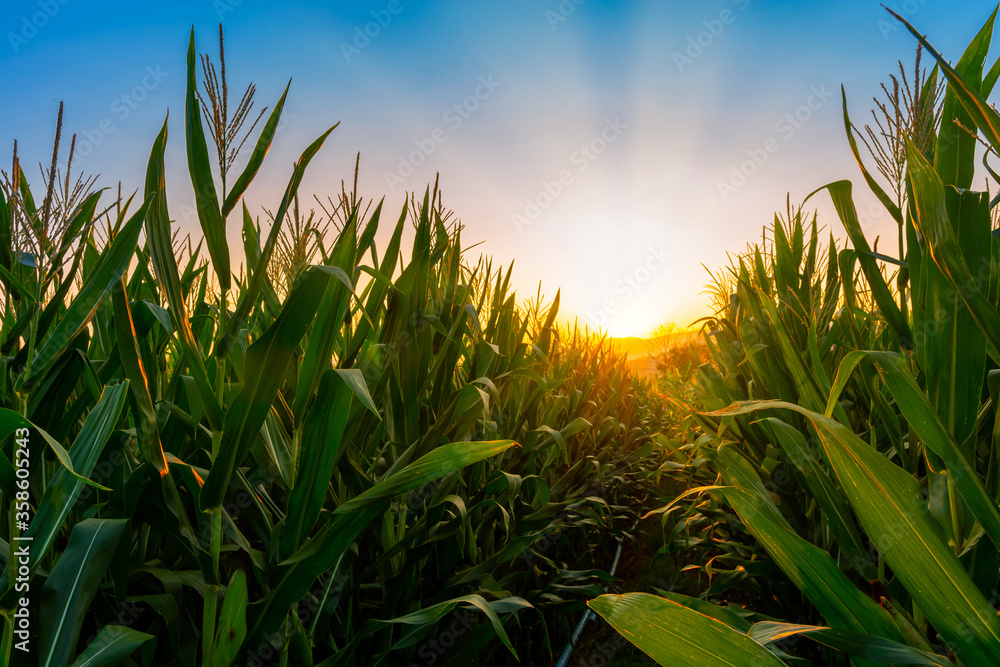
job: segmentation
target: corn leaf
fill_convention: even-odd
[[[152,635],[121,625],[106,625],[100,629],[97,635],[72,664],[71,667],[112,667],[122,662],[137,649],[147,642],[154,639]]]
[[[197,56],[194,31],[192,26],[187,55],[187,70],[185,108],[185,134],[189,172],[195,197],[195,203],[199,220],[220,286],[224,294],[230,289],[231,281],[230,256],[224,218],[221,213],[201,117],[202,111],[197,93]]]
[[[588,606],[637,647],[661,665],[697,665],[701,667],[733,667],[747,665],[762,667],[780,667],[785,664],[763,646],[719,621],[672,601],[645,593],[629,593],[622,595],[604,595],[588,602]]]
[[[55,566],[49,574],[43,587],[40,606],[41,617],[47,620],[39,629],[39,641],[41,649],[39,664],[43,667],[54,667],[68,664],[73,655],[87,610],[100,585],[123,536],[132,534],[129,521],[121,519],[87,519],[74,526],[69,541]]]
[[[939,535],[916,480],[876,451],[842,424],[792,404],[779,401],[761,401],[735,405],[709,414],[716,416],[747,414],[763,409],[790,409],[807,417],[815,428],[832,467],[865,531],[926,615],[967,666],[984,667],[1000,662],[1000,620],[955,556]]]

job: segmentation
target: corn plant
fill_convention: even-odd
[[[972,190],[978,132],[986,138],[987,158],[1000,148],[1000,115],[985,101],[1000,75],[1000,63],[985,67],[996,11],[953,67],[907,23],[938,65],[922,82],[911,111],[918,122],[904,125],[905,184],[894,199],[864,166],[844,99],[844,127],[865,181],[898,225],[905,242],[896,258],[872,250],[854,207],[850,181],[831,183],[810,196],[830,196],[853,248],[839,250],[831,237],[822,265],[815,219],[808,223],[798,210],[775,222],[771,249],[756,247],[735,262],[729,282],[735,289],[708,338],[714,357],[699,376],[703,400],[691,417],[701,428],[700,450],[711,466],[699,472],[694,513],[732,512],[727,531],[780,569],[782,581],[794,585],[801,611],[768,602],[766,610],[783,609],[786,623],[773,618],[752,622],[731,608],[709,603],[708,596],[630,594],[598,597],[590,606],[662,664],[735,665],[801,664],[803,654],[818,656],[827,664],[996,665],[1000,660],[1000,619],[997,611],[1000,529],[997,429],[998,310],[1000,242],[992,233],[990,194]],[[937,103],[937,77],[948,81],[940,109],[924,108]],[[676,515],[684,497],[662,508],[663,515]],[[896,270],[895,289],[879,262]],[[797,638],[808,638],[821,648],[810,651]]]
[[[444,659],[434,633],[461,618],[465,631],[446,651],[450,664],[499,663],[550,658],[552,643],[566,635],[564,614],[602,590],[604,546],[631,524],[646,495],[646,465],[657,453],[661,414],[650,386],[634,380],[608,342],[556,324],[559,296],[520,304],[510,288],[511,270],[465,257],[460,227],[450,224],[437,187],[408,201],[393,220],[384,200],[371,207],[343,192],[332,238],[320,238],[279,272],[289,283],[275,286],[272,263],[291,219],[303,174],[334,128],[304,149],[266,231],[244,199],[279,128],[288,88],[265,118],[242,173],[232,180],[229,122],[214,128],[220,173],[214,175],[202,115],[221,106],[226,86],[213,83],[207,104],[199,93],[197,52],[191,31],[183,122],[188,166],[203,237],[179,252],[169,210],[164,164],[170,120],[166,119],[149,152],[143,192],[100,209],[101,191],[90,192],[74,206],[55,206],[53,178],[39,208],[17,160],[0,197],[0,281],[5,295],[0,340],[4,352],[0,396],[0,494],[9,510],[0,517],[2,653],[4,664],[25,663],[21,630],[40,665],[402,665],[429,654]],[[242,225],[245,268],[235,275],[226,229],[232,218]],[[29,257],[14,232],[35,236],[42,250]],[[409,254],[401,238],[408,221],[416,230]],[[57,215],[58,238],[38,233]],[[390,228],[384,248],[375,243],[380,227]]]

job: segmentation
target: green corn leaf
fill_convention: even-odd
[[[74,526],[69,541],[55,566],[49,574],[43,587],[40,606],[40,619],[44,619],[38,632],[41,651],[39,664],[43,667],[54,667],[68,664],[74,652],[84,618],[117,549],[120,540],[125,536],[131,537],[129,521],[121,519],[87,519]]]
[[[7,269],[0,265],[0,275],[15,301],[19,301],[22,297],[30,303],[35,303],[35,299],[32,291]]]
[[[960,442],[966,441],[975,430],[987,357],[986,341],[973,316],[947,278],[934,262],[924,262],[923,268],[924,311],[926,316],[923,326],[915,329],[917,343],[922,346],[921,366],[925,369],[927,395],[951,434]],[[990,232],[992,223],[986,193],[960,192],[947,186],[944,191],[946,222],[958,243],[958,249],[968,267],[980,269],[980,276],[988,276],[990,269]]]
[[[971,267],[966,263],[965,257],[947,213],[943,182],[920,152],[909,140],[907,144],[908,162],[907,178],[912,195],[910,205],[913,212],[911,217],[925,241],[934,262],[961,297],[989,344],[989,351],[995,360],[1000,356],[1000,316],[983,293],[983,288],[988,286],[990,264]]]
[[[202,111],[197,93],[197,56],[194,31],[192,26],[187,55],[187,85],[185,103],[185,132],[188,167],[194,193],[199,220],[219,283],[223,293],[229,290],[231,283],[230,256],[224,218],[221,213],[201,117]]]
[[[222,502],[234,471],[241,464],[268,415],[284,376],[284,371],[311,323],[319,306],[317,296],[326,290],[330,275],[312,266],[299,279],[289,295],[279,316],[271,327],[247,349],[242,389],[226,414],[218,458],[213,462],[209,475],[202,490],[200,503],[203,510],[218,507]]]
[[[30,573],[34,572],[53,544],[66,519],[72,510],[86,483],[63,467],[53,476],[45,490],[24,537],[31,539]],[[78,475],[87,476],[92,474],[108,440],[113,432],[125,403],[128,389],[127,382],[105,387],[98,402],[88,415],[71,448],[72,466]],[[3,605],[8,608],[16,597],[10,576],[10,562],[0,581],[0,591],[4,591]]]
[[[290,80],[263,128],[246,166],[229,193],[226,196],[221,213],[224,221],[239,202],[259,170],[268,152],[279,125],[282,112],[291,82]]]
[[[138,631],[122,625],[107,625],[102,627],[94,639],[72,664],[71,667],[112,667],[121,663],[146,642],[155,639],[152,635]]]
[[[810,371],[801,347],[796,345],[787,329],[782,321],[772,300],[758,288],[757,293],[759,306],[770,322],[771,330],[777,339],[782,354],[782,358],[792,378],[799,401],[809,407],[820,409],[823,403],[814,373]],[[846,416],[842,412],[837,416],[846,421]]]
[[[259,230],[252,217],[244,200],[243,207],[243,234],[245,254],[248,266],[257,263],[260,254],[259,237]],[[276,317],[280,310],[281,306],[270,277],[265,275],[261,289],[267,310],[270,317]]]
[[[122,280],[112,294],[114,313],[114,326],[118,350],[125,376],[128,380],[135,407],[133,413],[136,423],[137,439],[143,460],[162,476],[168,472],[168,466],[161,446],[153,401],[149,390],[148,379],[136,339],[135,329],[126,290],[126,281]]]
[[[340,376],[359,402],[375,416],[381,418],[370,394],[363,373],[357,369],[335,369]]]
[[[897,641],[901,640],[898,630],[887,612],[853,585],[828,553],[798,536],[782,518],[768,498],[756,491],[738,486],[730,486],[716,490],[738,514],[746,527],[768,551],[792,582],[819,611],[829,624],[844,629],[859,631]],[[739,455],[730,449],[729,454],[722,459],[720,470],[729,482],[737,481],[732,469],[740,462],[746,464]]]
[[[466,595],[439,603],[409,614],[390,620],[369,619],[354,638],[351,643],[334,656],[335,662],[338,658],[342,660],[354,655],[357,644],[381,629],[395,625],[412,626],[389,650],[406,648],[417,644],[424,635],[424,629],[435,624],[445,618],[460,605],[479,611],[486,616],[497,636],[516,660],[517,656],[495,608],[502,605],[509,610],[531,609],[531,605],[521,598],[506,598],[492,603],[477,595]]]
[[[874,361],[878,372],[909,425],[931,451],[943,460],[960,494],[995,544],[1000,543],[1000,510],[984,486],[971,462],[967,459],[960,446],[931,405],[913,377],[903,366],[902,358],[892,353],[875,351],[855,351],[845,357],[838,372],[837,385],[842,386],[861,359],[868,358]]]
[[[272,588],[264,598],[250,605],[249,612],[250,631],[238,655],[250,655],[280,628],[286,617],[290,606],[303,598],[309,591],[318,576],[333,567],[343,554],[358,537],[385,509],[384,505],[371,507],[350,514],[336,516],[308,543],[298,553],[308,550],[301,559],[293,563],[280,563]]]
[[[828,184],[808,195],[806,201],[821,190],[826,189],[830,194],[839,217],[843,224],[857,253],[857,260],[860,265],[878,308],[901,346],[906,349],[912,349],[913,339],[910,327],[895,301],[883,275],[871,254],[871,249],[864,235],[852,197],[852,183],[845,180]]]
[[[357,250],[356,218],[352,217],[340,234],[332,252],[331,267],[339,270],[347,280],[347,284],[333,284],[325,291],[317,316],[318,324],[310,338],[304,355],[292,409],[296,422],[301,422],[308,401],[313,395],[323,373],[329,369],[333,350],[344,324],[344,320],[354,289],[346,272],[354,273]]]
[[[441,446],[409,466],[383,480],[357,498],[339,506],[329,523],[291,558],[280,563],[275,585],[265,598],[251,606],[251,629],[247,637],[254,638],[268,637],[277,630],[284,619],[289,605],[302,598],[318,576],[332,567],[355,540],[375,519],[383,513],[389,499],[516,446],[512,441],[492,442],[464,442]],[[247,640],[242,648],[244,652],[254,649]]]
[[[303,665],[301,667],[313,667],[314,663],[313,656],[313,649],[312,644],[296,611],[292,611],[289,615],[288,623],[290,627],[290,632],[291,636],[288,643],[288,656],[289,664]]]
[[[169,312],[177,339],[183,350],[194,383],[213,430],[222,427],[223,413],[209,381],[202,354],[191,328],[173,249],[170,220],[167,205],[164,158],[168,133],[166,118],[151,150],[145,180],[146,197],[156,194],[147,216],[145,228],[148,245],[159,288],[169,306]]]
[[[72,457],[59,442],[48,433],[34,424],[18,413],[7,409],[0,409],[0,443],[19,429],[30,429],[29,440],[36,434],[42,438],[46,445],[53,453],[64,469],[70,474],[84,483],[105,491],[110,491],[111,489],[91,480],[74,470]],[[9,466],[10,462],[3,457]],[[4,467],[0,462],[0,470]],[[13,474],[13,466],[10,473]]]
[[[315,525],[322,509],[350,414],[350,407],[353,393],[345,378],[349,374],[360,375],[360,371],[353,369],[349,371],[330,370],[323,374],[318,393],[303,426],[302,445],[294,486],[289,497],[287,515],[282,529],[279,557],[282,561],[301,546]]]
[[[831,628],[764,621],[755,624],[748,633],[751,638],[764,645],[798,636],[805,636],[815,641],[863,660],[863,664],[892,663],[911,665],[928,665],[936,667],[952,667],[952,662],[946,658],[896,642],[858,632]]]
[[[517,444],[512,441],[506,440],[487,442],[458,442],[438,447],[397,473],[391,476],[347,502],[337,507],[334,514],[346,514],[381,503],[390,498],[439,478],[444,475],[474,462],[502,452]]]
[[[724,607],[696,598],[668,591],[664,591],[654,587],[659,597],[678,603],[699,613],[719,621],[739,632],[744,634],[748,632],[753,625],[738,612],[733,610],[734,605]]]
[[[248,591],[245,573],[241,570],[237,570],[227,588],[219,616],[214,651],[213,665],[222,666],[231,664],[236,656],[239,647],[246,638],[247,628],[246,614],[248,602]]]
[[[30,369],[17,382],[15,389],[21,392],[27,392],[43,378],[70,346],[71,342],[90,322],[98,306],[120,281],[131,261],[151,198],[147,199],[136,213],[123,227],[101,256],[100,264],[95,274],[91,275],[55,326],[38,349],[31,362]]]
[[[1000,661],[1000,620],[952,552],[939,535],[916,480],[892,463],[840,423],[795,405],[780,401],[758,401],[734,406],[708,414],[718,417],[752,413],[759,410],[786,409],[795,411],[808,418],[816,430],[828,460],[867,534],[917,603],[967,667],[994,665]]]
[[[603,595],[588,602],[588,606],[643,652],[661,665],[697,665],[701,667],[781,667],[785,664],[764,647],[743,634],[716,620],[675,602],[646,593],[629,593],[622,595]]]
[[[234,341],[235,335],[244,324],[251,311],[256,305],[267,274],[267,268],[274,250],[286,213],[293,202],[306,169],[329,135],[340,123],[329,129],[305,150],[293,167],[293,173],[275,215],[271,230],[251,273],[249,283],[240,298],[236,308],[225,330],[221,332],[216,342],[215,354],[220,357],[225,357]]]
[[[780,445],[794,465],[799,469],[803,476],[807,487],[823,511],[823,515],[846,559],[867,579],[874,579],[876,575],[873,565],[864,548],[856,529],[849,505],[822,467],[820,459],[806,441],[803,434],[786,423],[775,418],[769,418],[765,421],[771,425]]]

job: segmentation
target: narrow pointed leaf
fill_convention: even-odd
[[[39,664],[43,667],[55,667],[68,664],[73,655],[84,618],[116,551],[119,541],[126,533],[130,522],[120,519],[87,519],[74,526],[68,543],[44,584],[41,597],[40,611],[42,622],[39,629],[39,640],[42,653]]]
[[[280,122],[282,112],[291,82],[289,82],[263,128],[244,170],[226,196],[221,213],[224,220],[234,209],[258,172],[268,152]]]
[[[227,412],[218,457],[214,462],[201,493],[201,509],[206,510],[221,505],[231,478],[237,466],[241,464],[268,415],[284,376],[284,371],[311,323],[319,306],[316,296],[324,292],[329,281],[329,274],[312,267],[303,274],[289,295],[279,316],[271,327],[247,349],[242,389]]]
[[[902,347],[909,349],[913,346],[913,339],[909,325],[895,300],[875,259],[871,255],[871,249],[864,235],[852,197],[852,184],[848,181],[838,181],[829,184],[810,194],[807,200],[821,190],[826,189],[830,194],[838,214],[857,252],[857,258],[879,310]]]
[[[272,228],[255,264],[248,284],[241,297],[227,327],[217,339],[215,354],[220,357],[225,357],[233,343],[235,335],[257,303],[267,272],[267,268],[286,214],[294,199],[309,163],[320,149],[328,136],[340,123],[325,132],[304,151],[294,166],[292,175],[279,206],[274,216]]]
[[[815,428],[833,469],[867,534],[917,603],[967,667],[985,667],[1000,663],[1000,620],[948,546],[941,538],[916,480],[884,457],[842,424],[792,404],[779,401],[761,401],[735,405],[709,414],[716,416],[747,414],[764,409],[790,409],[808,418]]]
[[[221,213],[202,121],[202,111],[197,92],[197,55],[195,44],[194,28],[192,26],[187,55],[187,85],[185,103],[185,134],[189,172],[195,197],[195,202],[199,220],[222,292],[228,291],[231,284],[230,254],[225,229],[225,221]]]
[[[99,268],[87,281],[36,352],[29,371],[19,379],[16,388],[23,392],[29,391],[50,370],[69,347],[71,342],[90,322],[98,306],[119,282],[127,269],[132,258],[151,198],[147,199],[136,213],[126,224],[102,254]]]
[[[97,635],[84,651],[76,659],[70,667],[112,667],[121,663],[146,642],[155,639],[152,635],[121,625],[108,625],[101,628]]]
[[[52,478],[38,504],[37,509],[23,537],[31,537],[31,549],[30,570],[32,574],[52,546],[65,520],[73,509],[85,483],[62,467]],[[70,450],[73,468],[79,475],[88,476],[92,474],[108,440],[113,432],[125,403],[128,388],[127,382],[105,387],[97,404],[88,415]],[[4,591],[3,603],[7,605],[16,594],[10,583],[10,563],[0,582],[0,590]]]

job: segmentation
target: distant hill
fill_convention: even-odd
[[[699,333],[695,331],[678,331],[678,332],[657,338],[626,337],[620,338],[611,338],[611,342],[627,353],[630,359],[647,356],[654,350],[661,349],[668,339],[674,345],[686,345],[696,341]]]
[[[630,358],[648,355],[654,339],[641,338],[639,337],[626,337],[624,338],[612,338],[611,342],[627,353]]]
[[[692,343],[697,343],[699,333],[695,331],[681,331],[656,338],[627,337],[619,338],[611,338],[611,342],[628,355],[628,366],[638,373],[645,375],[656,375],[656,364],[652,355],[655,351],[664,349],[667,345],[679,347],[685,347]]]

